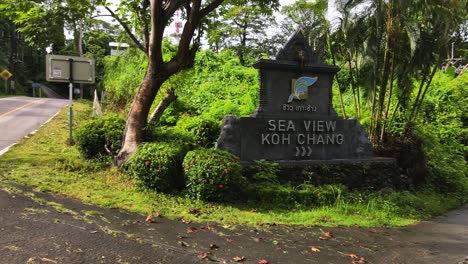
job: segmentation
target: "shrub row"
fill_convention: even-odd
[[[139,147],[137,151],[127,163],[124,168],[125,174],[136,180],[137,185],[158,191],[165,192],[171,191],[177,188],[182,189],[186,180],[187,193],[193,198],[210,201],[225,201],[230,199],[244,184],[245,180],[240,173],[240,166],[237,157],[227,152],[215,149],[198,149],[187,152],[187,148],[179,145],[164,143],[146,143]]]

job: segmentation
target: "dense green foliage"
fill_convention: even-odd
[[[406,116],[408,112],[403,109],[396,97],[391,100],[392,117],[387,124],[388,133],[384,152],[386,156],[393,156],[398,159],[404,177],[409,177],[412,185],[416,188],[430,189],[444,193],[455,192],[460,197],[465,194],[467,167],[465,158],[466,148],[466,129],[463,124],[466,120],[466,73],[456,78],[437,72],[426,95],[426,100],[421,106],[421,110],[415,126],[406,128]],[[148,141],[168,141],[179,138],[178,142],[184,142],[193,148],[195,145],[211,147],[217,136],[220,122],[224,115],[231,114],[244,116],[253,112],[257,99],[258,76],[254,69],[242,66],[234,53],[226,50],[219,54],[204,50],[198,54],[194,68],[175,76],[167,82],[168,87],[175,88],[179,98],[167,108],[158,125],[149,126]],[[109,76],[116,76],[123,71],[125,63],[136,61],[135,65],[141,65],[143,57],[130,50],[128,54],[113,59],[114,66],[109,68]],[[351,115],[356,115],[353,91],[344,89],[343,97],[346,112]],[[368,129],[371,112],[369,108],[361,108],[360,120]],[[340,106],[338,86],[334,86],[334,103],[337,110]],[[131,89],[120,89],[117,93],[121,93],[123,98],[128,98]],[[109,93],[114,93],[112,86],[106,86]],[[342,172],[343,176],[347,174],[359,175],[355,172]],[[364,95],[361,93],[361,103],[366,102]],[[265,176],[260,170],[257,179]],[[419,86],[418,80],[414,80],[413,86]],[[137,79],[131,87],[137,87]],[[256,182],[255,178],[251,178],[251,182]],[[416,92],[411,96],[417,96]],[[198,136],[203,135],[202,140]]]
[[[175,144],[159,143],[146,143],[139,147],[137,152],[132,157],[126,165],[124,169],[126,174],[133,178],[138,185],[158,191],[165,192],[173,190],[177,187],[180,188],[183,183],[182,168],[182,161],[188,149]]]
[[[109,155],[109,154],[105,147],[114,155],[121,148],[122,140],[122,135],[125,125],[125,120],[117,114],[109,114],[102,118],[93,118],[78,128],[75,133],[75,138],[78,148],[83,155],[88,159],[98,158]]]
[[[227,152],[214,149],[198,149],[188,152],[184,159],[183,166],[187,184],[189,195],[198,199],[209,201],[224,201],[231,200],[239,194],[245,184],[245,180],[240,172],[241,168],[237,157]]]
[[[147,63],[146,57],[141,51],[130,49],[120,56],[109,56],[104,59],[104,72],[103,85],[106,92],[106,99],[112,106],[124,106],[131,103],[133,97],[140,82],[144,75],[144,71]]]

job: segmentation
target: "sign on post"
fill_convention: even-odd
[[[46,80],[50,82],[65,82],[82,83],[93,84],[95,81],[95,63],[94,59],[90,58],[78,57],[73,56],[53,55],[46,55]]]
[[[4,78],[5,84],[5,94],[9,93],[8,92],[8,85],[7,80],[13,76],[13,74],[6,69],[4,69],[1,73],[0,71],[0,76],[3,80]]]
[[[69,142],[72,146],[74,142],[72,135],[73,112],[72,108],[73,88],[73,83],[82,83],[93,84],[95,81],[95,64],[94,59],[81,57],[57,55],[46,55],[46,80],[50,82],[69,82],[70,120],[70,137]]]
[[[12,72],[11,74],[7,69],[5,69],[1,72],[0,73],[0,77],[6,81],[7,80],[13,76]]]

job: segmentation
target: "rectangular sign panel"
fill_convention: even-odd
[[[73,83],[84,83],[93,84],[95,81],[95,63],[94,59],[90,58],[78,57],[73,56],[53,55],[46,55],[46,80],[50,82],[70,82],[70,62],[72,67],[72,71]]]

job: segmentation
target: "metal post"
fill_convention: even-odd
[[[8,92],[8,83],[6,78],[5,80],[5,94],[9,93]]]
[[[69,102],[70,110],[69,117],[70,123],[69,121],[70,138],[69,143],[70,145],[74,145],[73,134],[72,130],[73,112],[72,103],[73,105],[73,63],[73,59],[70,58],[68,61],[69,61],[69,73],[70,71],[69,80]]]

